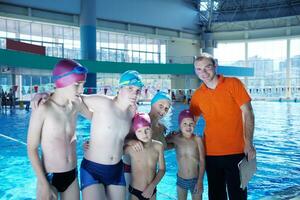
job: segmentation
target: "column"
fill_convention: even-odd
[[[80,22],[80,31],[81,53],[81,58],[83,59],[92,60],[96,60],[96,0],[81,0]],[[89,93],[96,93],[97,81],[97,77],[96,73],[88,73],[87,78],[85,85],[86,88],[88,88]]]

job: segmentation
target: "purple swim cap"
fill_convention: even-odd
[[[149,115],[145,113],[138,113],[134,116],[133,121],[132,127],[135,133],[139,128],[147,127],[147,126],[151,127],[151,121]]]
[[[184,118],[190,118],[194,120],[194,116],[193,115],[189,109],[188,109],[181,111],[178,118],[179,127],[181,123]]]
[[[53,78],[56,88],[62,88],[70,85],[76,82],[81,81],[85,81],[87,72],[88,72],[87,69],[77,62],[73,60],[69,59],[62,59],[56,64],[52,72]]]

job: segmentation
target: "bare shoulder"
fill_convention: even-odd
[[[194,134],[194,140],[198,143],[203,144],[202,138],[198,135]]]
[[[110,97],[104,95],[96,94],[94,95],[81,95],[83,101],[89,108],[93,109],[97,109],[101,108],[106,107],[112,103],[114,98]]]
[[[156,150],[161,151],[165,150],[164,149],[163,143],[159,141],[156,140],[152,140],[153,146]]]

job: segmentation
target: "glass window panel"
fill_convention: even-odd
[[[126,35],[125,38],[125,49],[132,50],[132,37],[128,35]]]
[[[133,51],[133,55],[132,60],[133,63],[139,63],[139,52]]]
[[[73,40],[73,32],[72,28],[66,27],[64,27],[63,30],[63,34],[64,40]]]
[[[159,44],[160,44],[159,40],[154,40],[153,47],[153,52],[159,52]]]
[[[101,48],[101,61],[109,61],[109,56],[108,49],[104,48]]]
[[[159,54],[155,53],[153,55],[153,62],[155,63],[159,63]]]
[[[139,38],[137,37],[132,37],[132,50],[137,51],[139,51]]]
[[[31,32],[32,38],[34,35],[34,37],[39,39],[40,41],[42,38],[42,29],[41,24],[36,23],[32,23],[31,26]],[[32,40],[36,40],[38,39],[34,39]]]
[[[30,30],[31,24],[29,22],[25,22],[21,21],[19,22],[20,38],[21,39],[25,39],[30,40],[31,31]]]
[[[140,58],[139,62],[141,63],[145,63],[146,61],[146,53],[140,52]]]
[[[139,41],[140,43],[140,51],[146,51],[147,50],[146,47],[146,38],[142,37],[141,36]]]
[[[44,42],[44,38],[53,38],[53,27],[52,25],[44,24],[42,26],[42,30],[43,40]],[[49,41],[49,39],[45,39],[48,41]]]
[[[109,47],[109,39],[108,32],[101,32],[101,41],[100,39],[101,45],[99,46],[107,48]]]
[[[55,40],[58,41],[58,39],[63,39],[63,27],[54,26],[53,29],[53,35]]]
[[[214,54],[218,61],[218,64],[223,65],[232,65],[237,66],[235,65],[241,66],[239,61],[242,61],[244,64],[245,56],[245,43],[243,42],[236,43],[238,42],[234,43],[218,43],[218,49],[217,47],[214,51]]]
[[[147,39],[147,52],[153,52],[154,50],[154,46],[153,48],[154,44],[154,40],[152,39]]]
[[[116,50],[113,49],[109,49],[109,61],[116,62],[117,61],[117,57]]]
[[[117,50],[117,62],[125,62],[125,51],[123,50]]]
[[[109,48],[116,49],[117,47],[117,38],[116,34],[112,33],[109,33]]]
[[[260,58],[275,59],[285,59],[286,57],[286,48],[287,50],[286,44],[286,40],[272,40],[268,41],[263,41],[249,42],[248,45],[248,52],[249,58],[254,57],[256,56]]]
[[[125,62],[127,62],[131,63],[132,61],[132,51],[126,51],[125,58]]]
[[[117,48],[120,49],[125,49],[125,39],[123,34],[118,34],[117,37]]]
[[[17,33],[17,21],[13,20],[7,19],[7,32],[13,33]]]
[[[147,53],[146,56],[147,56],[146,59],[146,63],[153,63],[153,53]]]
[[[6,32],[6,20],[1,18],[0,19],[0,30],[4,32]]]

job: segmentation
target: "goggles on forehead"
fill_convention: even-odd
[[[139,79],[135,78],[131,78],[133,79],[123,81],[119,83],[119,86],[126,86],[131,85],[139,87],[143,87],[143,84]]]
[[[54,81],[55,81],[61,78],[68,76],[72,74],[84,74],[88,73],[88,72],[87,68],[86,68],[82,66],[76,66],[74,69],[61,75],[53,75],[53,77]]]

